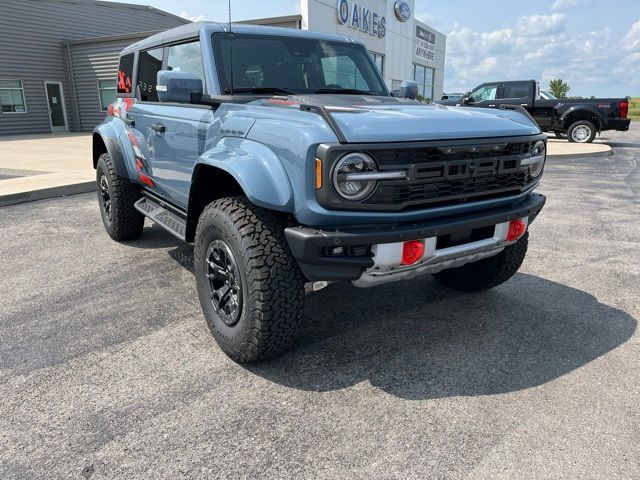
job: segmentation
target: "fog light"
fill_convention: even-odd
[[[423,257],[425,249],[424,241],[420,240],[416,240],[412,241],[408,241],[403,243],[403,249],[402,254],[401,265],[411,265],[415,263]]]
[[[520,220],[515,220],[510,222],[508,231],[506,239],[507,242],[511,242],[516,241],[522,237],[526,231],[527,225],[524,221],[519,219]]]
[[[337,246],[339,247],[333,247],[329,249],[330,255],[333,256],[342,256],[344,253],[344,248],[341,246]]]

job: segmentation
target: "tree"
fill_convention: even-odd
[[[552,79],[549,83],[549,90],[552,94],[558,98],[562,99],[567,98],[567,94],[571,88],[568,84],[561,79]]]

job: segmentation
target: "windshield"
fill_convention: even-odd
[[[231,93],[231,63],[233,63],[233,93],[293,93],[298,94],[321,93],[352,93],[376,95],[388,95],[388,91],[366,49],[361,45],[304,38],[273,35],[234,34],[217,33],[213,35],[213,44],[222,93]],[[230,53],[230,40],[232,48]]]

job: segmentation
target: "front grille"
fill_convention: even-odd
[[[320,204],[331,209],[353,209],[383,211],[397,211],[457,204],[464,202],[484,200],[517,194],[529,188],[536,181],[529,175],[529,167],[520,163],[529,156],[534,143],[543,137],[538,136],[506,139],[481,139],[474,141],[415,142],[406,144],[330,146],[319,149],[319,158],[322,158],[326,176],[330,179],[333,164],[348,151],[363,151],[375,159],[381,172],[402,172],[405,178],[379,180],[376,188],[368,198],[358,202],[346,202],[337,195],[329,184],[316,192]]]
[[[366,202],[370,204],[399,204],[423,202],[454,197],[449,203],[458,203],[466,201],[471,197],[484,196],[525,187],[529,182],[529,175],[525,172],[515,172],[509,174],[449,181],[443,178],[440,182],[408,185],[387,185],[381,184]]]

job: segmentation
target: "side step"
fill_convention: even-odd
[[[141,213],[151,220],[164,228],[169,232],[180,240],[185,241],[186,227],[186,220],[181,216],[168,209],[163,203],[147,197],[143,197],[134,204],[135,208]]]

